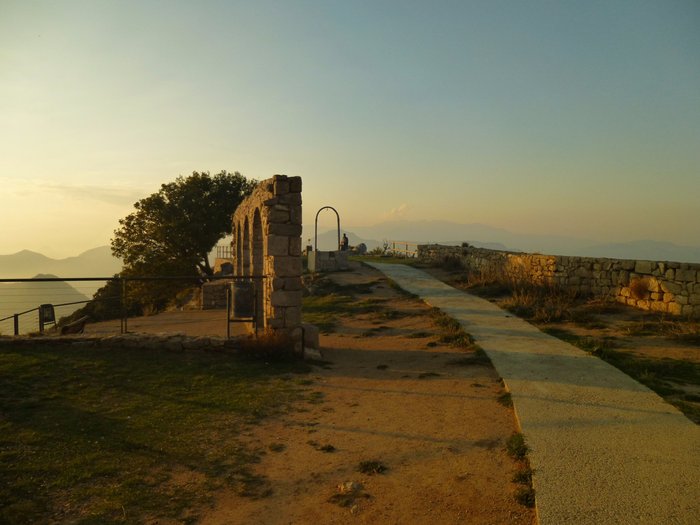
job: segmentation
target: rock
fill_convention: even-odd
[[[362,490],[363,487],[362,484],[354,481],[347,481],[338,485],[337,488],[339,494],[355,494]]]

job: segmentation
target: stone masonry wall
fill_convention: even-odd
[[[258,302],[260,326],[288,333],[296,340],[301,340],[302,263],[301,257],[302,207],[302,181],[300,177],[288,177],[284,175],[276,175],[272,178],[261,182],[237,209],[233,216],[233,234],[232,249],[235,274],[265,278],[256,280],[263,285],[259,288]]]
[[[463,247],[434,245],[420,245],[418,249],[418,258],[427,262],[442,262],[447,257],[457,257],[467,270],[488,275],[502,275],[511,279],[519,279],[536,284],[547,284],[629,305],[637,308],[675,315],[700,316],[700,264],[658,261],[559,256],[498,251],[467,246]]]

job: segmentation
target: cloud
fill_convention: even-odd
[[[410,208],[409,204],[405,203],[401,203],[398,207],[393,208],[389,211],[383,214],[382,217],[383,220],[396,220],[405,218],[407,213]]]
[[[21,201],[27,199],[33,199],[39,202],[51,195],[52,200],[57,196],[73,200],[90,201],[122,207],[132,205],[138,200],[147,196],[150,192],[147,189],[113,185],[103,185],[63,184],[41,180],[17,180],[9,179],[3,182],[6,188],[6,195],[16,197]]]
[[[70,185],[60,184],[46,184],[45,188],[50,191],[56,192],[70,198],[85,200],[91,200],[119,206],[131,205],[141,198],[148,196],[148,193],[142,190],[131,188],[110,186]]]

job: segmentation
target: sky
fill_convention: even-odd
[[[613,242],[653,239],[700,246],[700,4],[697,0],[477,1],[306,1],[0,0],[0,255],[30,249],[55,257],[66,257],[108,243],[120,219],[132,211],[134,202],[158,190],[160,184],[195,171],[236,171],[259,181],[278,173],[303,177],[304,224],[312,224],[317,209],[328,204],[340,211],[343,230],[394,220],[438,220],[486,224],[520,233],[561,235]],[[321,226],[334,226],[334,216],[322,216]]]

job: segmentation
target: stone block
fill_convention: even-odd
[[[289,237],[289,255],[298,257],[301,256],[302,250],[302,242],[300,237]]]
[[[635,269],[636,263],[635,261],[631,260],[621,260],[619,265],[620,269],[627,271],[630,271]]]
[[[687,305],[689,302],[689,300],[687,296],[683,295],[676,295],[675,298],[675,300],[678,304],[683,305]]]
[[[299,224],[283,224],[269,223],[267,226],[267,235],[281,235],[290,237],[291,236],[300,236],[302,232],[302,226]]]
[[[678,269],[675,273],[675,280],[683,282],[692,282],[697,280],[697,272],[692,269]]]
[[[267,207],[271,207],[277,205],[280,201],[280,199],[276,197],[273,197],[264,201],[263,200],[263,205]]]
[[[296,277],[301,275],[302,271],[301,257],[293,257],[287,256],[285,257],[274,257],[272,264],[272,273],[278,277]]]
[[[575,275],[582,278],[586,278],[587,279],[592,277],[592,275],[591,271],[584,266],[585,267],[581,267],[577,268],[574,274]]]
[[[307,347],[317,349],[320,347],[319,342],[319,329],[314,325],[305,323],[302,325],[304,334],[304,345]]]
[[[680,293],[683,289],[682,285],[675,282],[667,281],[661,281],[659,284],[662,291],[675,294]]]
[[[648,261],[636,261],[634,268],[635,273],[646,274],[651,274],[654,267],[655,263]]]
[[[700,305],[700,294],[697,294],[693,293],[689,298],[689,304],[698,305]]]
[[[290,223],[294,224],[298,224],[301,225],[302,223],[302,210],[300,206],[292,206],[290,212]]]
[[[301,177],[297,176],[293,176],[288,178],[289,186],[289,191],[292,193],[301,193],[302,191],[302,181]]]
[[[284,320],[282,319],[272,318],[268,318],[265,326],[274,329],[279,329],[284,328]]]
[[[636,307],[643,310],[649,310],[650,308],[650,302],[647,300],[640,300],[636,302]]]
[[[301,277],[288,277],[284,279],[284,289],[290,291],[297,291],[302,290],[302,282]]]
[[[686,304],[688,305],[683,305],[681,311],[682,315],[690,316],[694,313],[694,309],[693,305]]]
[[[301,291],[295,291],[277,290],[271,293],[270,301],[273,307],[281,307],[300,306],[301,304],[302,296]]]
[[[675,270],[671,269],[667,269],[664,275],[665,275],[665,278],[669,280],[674,280],[675,278]]]
[[[682,307],[680,304],[673,302],[669,303],[668,304],[667,312],[670,314],[675,315],[681,315],[682,311]]]
[[[651,292],[650,295],[650,300],[653,301],[658,301],[662,299],[663,295],[663,293],[655,292]]]
[[[286,327],[288,328],[300,326],[301,322],[302,314],[301,306],[291,306],[284,309],[285,328]]]
[[[674,294],[670,293],[664,293],[663,296],[663,301],[667,303],[672,302],[674,299]]]
[[[300,193],[287,193],[289,194],[279,196],[280,202],[291,205],[302,205],[302,198]]]
[[[272,291],[285,289],[285,287],[286,279],[278,277],[275,277],[271,279],[270,280],[272,284]]]
[[[289,222],[290,218],[290,214],[289,210],[279,209],[283,207],[278,205],[279,206],[272,207],[268,213],[268,223],[285,223]]]
[[[668,311],[668,304],[663,302],[658,301],[654,301],[650,303],[650,310],[656,312],[660,312],[664,313]]]
[[[658,292],[661,290],[659,281],[656,278],[652,277],[648,279],[647,278],[646,284],[647,282],[647,287],[648,291],[653,292]]]
[[[267,238],[267,256],[287,256],[289,253],[289,239],[287,236],[279,235],[269,235]]]
[[[274,185],[274,195],[279,196],[285,195],[289,193],[289,183],[286,179],[279,179],[275,176]]]

